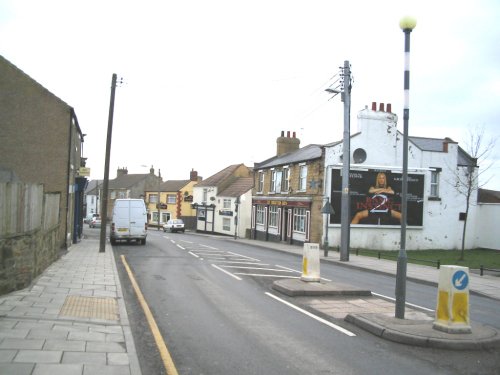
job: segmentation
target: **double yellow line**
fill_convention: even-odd
[[[178,373],[171,356],[165,343],[163,339],[149,307],[141,291],[129,266],[124,255],[121,255],[121,259],[127,272],[140,304],[144,312],[149,325],[155,340],[156,344],[161,356],[164,366],[168,375],[178,375]]]

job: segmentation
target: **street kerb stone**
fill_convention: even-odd
[[[272,288],[284,294],[292,297],[299,296],[371,296],[371,291],[369,290],[357,288],[351,285],[334,282],[309,282],[298,279],[283,279],[274,281]]]
[[[118,308],[117,303],[115,298],[105,298],[71,295],[66,297],[64,304],[59,315],[68,317],[85,318],[93,319],[112,320],[116,321],[119,320]]]

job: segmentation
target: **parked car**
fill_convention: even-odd
[[[163,230],[165,233],[168,229],[171,232],[183,232],[184,234],[185,228],[185,227],[184,223],[182,219],[175,219],[171,220],[168,220],[166,224],[163,225]]]
[[[92,220],[94,217],[98,217],[100,215],[98,214],[95,213],[87,215],[84,219],[84,223],[89,224],[90,224]]]
[[[101,226],[101,220],[100,216],[96,216],[92,218],[89,224],[89,227],[92,228],[100,228]]]

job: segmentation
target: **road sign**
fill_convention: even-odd
[[[464,290],[468,286],[469,280],[467,273],[463,270],[458,270],[453,274],[452,279],[452,284],[456,289],[460,290]]]
[[[436,314],[433,328],[449,333],[470,333],[471,329],[469,315],[469,269],[466,267],[452,266],[447,265],[440,268]]]

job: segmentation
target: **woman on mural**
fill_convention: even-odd
[[[368,193],[372,195],[371,200],[371,209],[365,209],[357,212],[353,218],[350,224],[359,224],[363,220],[367,218],[372,214],[386,214],[395,219],[401,221],[401,216],[400,212],[396,211],[391,208],[391,202],[389,197],[394,196],[394,190],[387,184],[387,175],[383,172],[379,172],[376,177],[375,186],[370,186]]]

